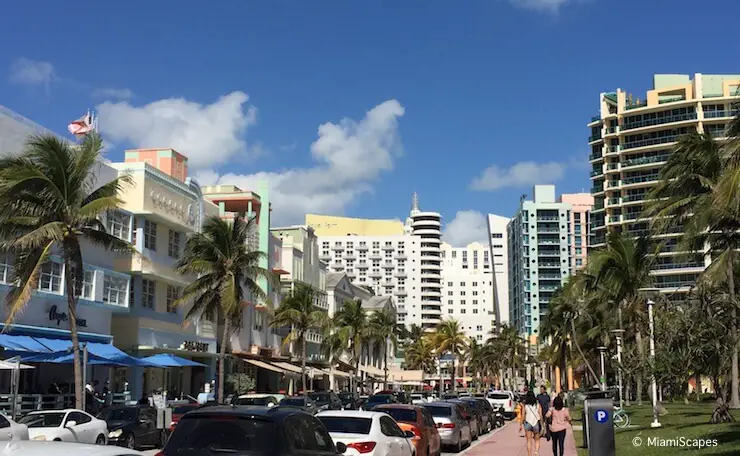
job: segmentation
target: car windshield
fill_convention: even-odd
[[[276,428],[274,423],[252,417],[245,417],[233,415],[209,415],[203,416],[199,414],[197,416],[185,415],[176,427],[165,448],[164,454],[192,455],[225,453],[238,454],[244,453],[262,455],[273,455],[278,453],[276,446]]]
[[[389,415],[399,422],[416,423],[417,419],[417,413],[415,409],[400,408],[389,407],[378,410]]]
[[[371,429],[372,421],[370,418],[359,418],[340,416],[317,416],[330,433],[361,434],[369,434]]]
[[[368,400],[368,403],[380,404],[379,403],[385,404],[393,402],[393,396],[389,395],[373,395],[375,396],[371,396]]]
[[[306,399],[304,398],[287,398],[280,401],[280,405],[289,406],[302,406],[306,405]]]
[[[98,418],[102,420],[109,421],[124,421],[131,422],[137,420],[137,409],[132,407],[127,407],[123,408],[111,408],[104,410],[98,414]]]
[[[510,396],[504,393],[492,393],[487,396],[491,399],[504,400],[509,400],[510,398]]]
[[[237,398],[237,405],[245,405],[264,406],[270,403],[276,403],[275,399],[271,397],[247,397],[243,398]]]
[[[325,404],[329,402],[331,397],[330,393],[310,393],[308,396],[318,404]]]
[[[175,415],[182,415],[198,407],[200,405],[193,404],[195,405],[188,405],[178,406],[174,407],[173,412],[171,412]]]
[[[19,421],[19,423],[24,424],[29,428],[34,428],[57,427],[61,426],[65,413],[61,412],[48,412],[44,413],[32,414],[26,416]]]
[[[452,407],[436,406],[424,406],[433,416],[440,417],[447,417],[452,416]]]

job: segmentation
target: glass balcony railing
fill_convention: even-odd
[[[643,194],[632,194],[622,197],[622,202],[624,203],[628,202],[643,201],[647,195],[646,193],[641,193]]]
[[[609,134],[614,134],[618,132],[618,128],[620,127],[614,126],[610,127],[607,127],[606,129],[606,133]]]
[[[625,110],[630,110],[648,106],[647,105],[647,101],[643,101],[645,102],[636,103],[630,104],[632,105],[627,105],[625,106]]]
[[[663,154],[659,155],[644,157],[635,158],[626,160],[623,164],[623,167],[635,166],[647,164],[654,163],[666,162],[669,158],[669,154]]]
[[[665,144],[675,142],[683,135],[668,135],[666,136],[658,137],[635,141],[625,143],[621,144],[623,149],[631,149],[640,147],[644,147],[654,145]]]
[[[685,96],[681,95],[676,95],[678,96],[672,96],[663,98],[659,100],[659,104],[671,103],[672,102],[683,101],[686,99]]]
[[[604,209],[605,206],[603,202],[598,202],[600,203],[595,203],[593,207],[593,210],[599,210]]]
[[[610,197],[608,200],[608,204],[611,205],[616,205],[620,204],[620,198],[618,197]]]
[[[707,119],[717,118],[734,117],[740,113],[740,109],[734,109],[736,110],[731,110],[709,111],[704,111],[703,114],[704,118]]]
[[[557,216],[538,216],[537,219],[537,221],[547,222],[548,221],[555,221],[555,222],[559,221],[559,217]]]
[[[640,217],[641,212],[631,212],[623,215],[623,218],[626,220],[635,220]]]
[[[618,145],[612,145],[607,147],[607,153],[616,153],[620,151],[621,151],[621,147]]]
[[[653,265],[654,269],[661,270],[679,269],[694,268],[703,268],[704,266],[703,264],[699,264],[695,262],[682,262],[678,263],[664,263]]]
[[[591,122],[601,121],[601,117],[599,116],[592,116],[591,118]]]
[[[603,175],[603,170],[592,170],[590,173],[590,177],[593,177]]]
[[[627,185],[631,184],[655,181],[659,180],[660,176],[659,173],[652,173],[652,174],[623,178],[622,183],[623,185]]]
[[[603,186],[604,185],[598,185],[591,188],[590,191],[592,194],[595,193],[599,193],[604,191]]]
[[[602,139],[601,134],[596,134],[598,135],[593,135],[588,137],[588,142],[591,142],[596,141]]]
[[[668,123],[684,121],[697,119],[697,112],[681,114],[676,115],[659,117],[639,121],[631,122],[626,122],[622,127],[622,131],[656,125],[660,125]]]
[[[618,170],[620,166],[620,164],[618,163],[610,163],[607,165],[607,169],[610,170]]]

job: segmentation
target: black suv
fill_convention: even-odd
[[[339,392],[337,395],[341,402],[343,410],[358,410],[361,404],[361,402],[358,394],[350,392],[344,391],[346,392]]]
[[[333,410],[342,410],[342,403],[336,393],[329,391],[316,391],[308,393],[308,397],[313,400],[317,407],[318,411]]]
[[[280,407],[213,406],[195,410],[185,414],[179,422],[165,447],[160,454],[164,456],[186,455],[191,456],[211,456],[215,454],[248,454],[252,456],[319,456],[338,455],[346,451],[346,447],[342,442],[335,444],[325,427],[318,419],[311,415],[296,409]]]

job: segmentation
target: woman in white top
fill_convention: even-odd
[[[528,456],[539,456],[541,430],[543,415],[542,408],[532,392],[531,391],[527,393],[525,400],[524,413],[524,424]],[[534,447],[534,453],[532,453],[532,447]]]

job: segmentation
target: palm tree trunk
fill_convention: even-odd
[[[74,392],[75,390],[75,407],[79,410],[84,410],[83,400],[84,402],[84,390],[80,351],[77,327],[75,288],[75,279],[72,273],[73,268],[70,261],[65,261],[65,269],[67,272],[65,275],[65,281],[67,301],[68,307],[70,332],[73,354]]]
[[[732,342],[731,375],[731,390],[730,407],[734,409],[740,408],[740,387],[739,382],[740,373],[738,355],[738,334],[737,319],[736,298],[734,278],[734,252],[731,248],[728,253],[728,285],[732,310]]]
[[[387,389],[388,383],[388,376],[387,355],[387,340],[385,340],[383,344],[384,352],[384,390]]]
[[[441,400],[443,396],[444,390],[444,388],[442,376],[442,364],[441,355],[438,355],[437,360],[438,358],[438,362],[439,384],[439,399]]]
[[[599,377],[598,377],[588,361],[577,340],[576,334],[576,330],[574,320],[570,319],[572,334],[573,341],[590,374],[598,381]]]
[[[305,335],[306,334],[302,333],[299,339],[301,344],[301,362],[302,384],[302,390],[303,394],[307,394],[307,378],[306,365],[307,349],[306,344]]]
[[[636,390],[636,397],[638,406],[642,406],[642,390],[643,386],[642,379],[642,373],[639,369],[635,372]],[[641,331],[637,331],[635,337],[636,343],[638,348],[638,352],[641,359],[643,359],[644,353],[644,349],[641,335]]]
[[[625,382],[623,388],[624,392],[625,406],[631,406],[631,399],[630,401],[631,393],[631,377],[632,376],[628,375],[625,378]]]
[[[230,332],[230,322],[227,317],[224,321],[224,327],[219,355],[218,380],[218,384],[217,388],[218,398],[217,400],[219,404],[224,404],[224,382],[225,370],[226,348],[227,343]]]
[[[452,392],[456,391],[456,387],[455,378],[456,374],[455,369],[455,358],[454,351],[452,355],[451,368],[451,390]]]

